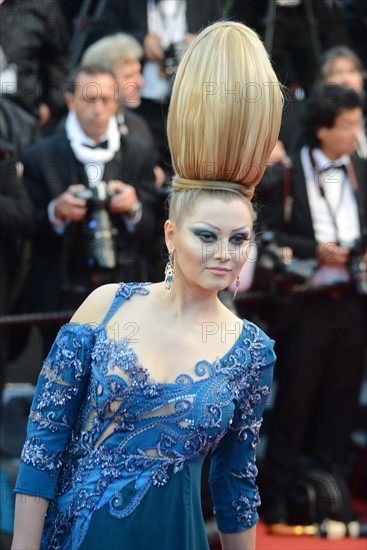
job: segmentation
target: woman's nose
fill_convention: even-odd
[[[229,244],[224,241],[216,243],[215,247],[214,256],[215,259],[218,259],[223,262],[229,261],[231,258],[231,252],[229,249],[228,245]]]

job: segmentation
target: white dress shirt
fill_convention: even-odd
[[[187,32],[186,9],[186,0],[162,0],[157,3],[153,0],[148,0],[147,5],[147,9],[148,33],[155,33],[162,36],[162,43],[161,45],[164,49],[173,44],[183,41]],[[145,83],[141,90],[141,97],[159,101],[168,99],[170,93],[171,87],[170,81],[160,75],[161,67],[161,62],[157,61],[145,61],[142,72]]]
[[[335,160],[330,160],[319,148],[312,151],[315,167],[311,163],[308,146],[301,149],[301,160],[305,178],[308,198],[316,241],[320,243],[342,243],[344,247],[353,246],[354,242],[361,236],[357,202],[350,179],[345,170],[338,167],[348,165],[351,161],[347,154]],[[349,281],[349,274],[347,266],[321,266],[314,278],[314,284],[318,285]]]

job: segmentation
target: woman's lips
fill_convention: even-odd
[[[226,268],[215,267],[211,268],[206,268],[213,274],[219,276],[224,276],[230,272],[230,269]]]

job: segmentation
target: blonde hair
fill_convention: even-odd
[[[179,66],[173,87],[167,125],[168,138],[175,174],[172,185],[174,195],[189,188],[205,188],[228,189],[231,183],[240,184],[233,188],[251,199],[255,188],[264,173],[269,156],[278,138],[283,104],[282,90],[263,45],[256,33],[241,23],[233,22],[218,22],[204,29],[194,40],[186,52]]]
[[[113,70],[117,63],[123,63],[140,59],[143,55],[143,48],[134,37],[123,33],[119,33],[105,37],[99,40],[90,46],[85,52],[81,61],[81,66],[88,65],[101,64]]]
[[[217,189],[202,187],[193,188],[185,190],[185,192],[171,192],[169,199],[169,219],[175,223],[177,227],[181,226],[185,216],[190,215],[200,200],[208,200],[215,198],[220,199],[225,202],[229,202],[235,200],[240,200],[246,204],[253,219],[254,212],[252,202],[242,193],[234,190],[229,186],[225,189]]]

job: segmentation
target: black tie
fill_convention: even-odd
[[[95,145],[83,144],[84,146],[89,148],[91,149],[95,149],[99,148],[108,149],[108,140],[106,140],[104,141],[99,143]]]
[[[330,163],[330,164],[319,170],[320,173],[324,173],[330,170],[342,170],[346,173],[347,172],[347,168],[345,164],[338,165]]]

